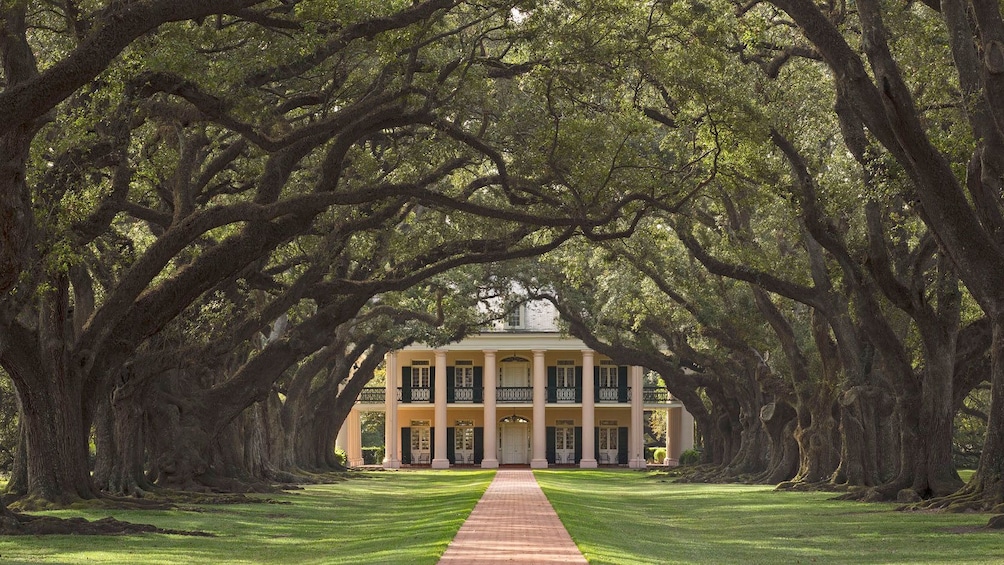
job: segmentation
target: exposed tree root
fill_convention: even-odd
[[[831,492],[844,492],[848,490],[847,486],[833,483],[829,481],[819,481],[815,482],[800,480],[793,480],[780,483],[776,486],[776,490],[785,490],[801,492],[812,492],[816,491]]]
[[[964,490],[952,495],[940,497],[901,507],[900,510],[940,510],[953,513],[974,512],[1004,513],[1004,505],[991,500],[980,491],[968,492]]]
[[[153,533],[212,537],[213,534],[206,532],[177,530],[160,528],[149,524],[139,524],[124,522],[108,517],[93,521],[89,521],[82,518],[71,518],[65,519],[48,516],[31,516],[8,511],[0,517],[0,535],[6,536],[19,535],[118,535],[144,533]]]
[[[162,510],[171,508],[171,504],[156,500],[114,496],[110,495],[101,495],[90,499],[78,498],[73,500],[53,501],[42,497],[24,496],[9,499],[5,497],[5,502],[14,510],[24,512],[63,509],[98,509],[119,510],[123,509],[150,510]]]

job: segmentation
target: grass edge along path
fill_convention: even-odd
[[[771,486],[674,483],[661,473],[620,470],[536,470],[535,477],[576,544],[591,564],[646,564],[747,563],[992,564],[1004,564],[1004,532],[984,529],[988,515],[895,511],[896,505],[832,500],[834,493],[774,491]]]
[[[167,535],[0,537],[0,563],[128,563],[132,564],[199,563],[398,564],[435,564],[493,479],[494,471],[471,470],[447,471],[410,471],[361,472],[340,483],[308,486],[299,491],[266,497],[278,503],[219,505],[205,505],[185,510],[151,511],[70,510],[43,513],[62,517],[81,516],[94,521],[110,514],[120,520],[149,523],[165,528],[208,531],[215,538]]]

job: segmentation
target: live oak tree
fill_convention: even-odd
[[[933,503],[990,508],[1001,503],[1004,381],[1001,264],[999,81],[1004,41],[999,8],[977,3],[924,3],[896,11],[873,2],[824,7],[800,0],[753,2],[501,2],[241,1],[237,2],[9,2],[3,3],[0,210],[0,364],[12,377],[24,414],[26,507],[98,496],[88,467],[87,438],[95,429],[98,487],[114,494],[145,495],[161,485],[190,489],[235,490],[336,467],[330,443],[382,353],[419,337],[446,342],[473,327],[456,295],[477,287],[447,282],[465,266],[547,254],[565,269],[522,286],[549,295],[567,316],[572,333],[611,357],[657,369],[696,417],[720,476],[872,488],[868,496],[946,495],[960,485],[949,458],[951,419],[992,358],[990,424],[978,475],[958,496]],[[411,296],[410,291],[433,296],[446,314]],[[680,357],[704,367],[704,372],[681,371]],[[16,530],[22,518],[8,513],[4,522]],[[602,276],[576,268],[579,257]]]
[[[1004,415],[999,399],[1004,397],[1004,364],[1000,363],[1001,291],[996,281],[1002,273],[999,206],[1000,132],[994,117],[1000,113],[999,83],[1002,19],[998,5],[985,2],[920,3],[900,12],[871,1],[855,4],[853,13],[841,7],[824,8],[811,2],[780,0],[759,5],[776,7],[793,20],[803,45],[828,67],[840,104],[868,133],[909,180],[908,200],[914,203],[918,214],[930,228],[964,284],[983,310],[994,329],[992,388],[994,392],[984,452],[977,474],[967,487],[943,503],[990,509],[1004,502],[1001,419]],[[911,77],[928,78],[924,73],[910,73],[920,67],[946,69],[950,74],[949,88],[935,90],[945,96],[935,102],[941,106],[925,106],[929,84],[912,83]],[[948,129],[933,129],[928,107],[949,109]],[[910,42],[933,37],[947,49],[914,49]],[[889,30],[906,21],[915,23],[894,36]],[[954,139],[942,136],[943,130],[955,133]]]
[[[46,262],[47,226],[36,223],[37,206],[47,209],[67,187],[56,185],[50,193],[31,185],[28,170],[34,160],[33,145],[55,109],[104,71],[126,46],[164,23],[221,13],[246,11],[257,2],[218,2],[210,6],[201,2],[151,2],[140,5],[102,5],[92,12],[81,10],[72,2],[53,15],[34,2],[5,2],[2,7],[3,29],[0,33],[0,54],[3,64],[3,90],[0,94],[0,111],[2,115],[3,179],[0,189],[0,255],[0,284],[4,292],[5,327],[16,317],[23,304],[38,298],[42,303],[37,320],[39,328],[25,328],[18,341],[7,342],[4,365],[17,386],[25,410],[62,415],[71,421],[82,418],[80,404],[72,401],[75,393],[67,375],[69,360],[58,349],[69,322],[65,316],[67,276],[42,286],[40,266]],[[86,444],[80,426],[67,425],[57,416],[43,426],[25,422],[27,439],[35,444],[37,456],[27,461],[33,488],[51,497],[92,495],[85,472],[76,462],[86,457]],[[17,525],[14,517],[5,511],[4,525]],[[47,45],[49,30],[61,40]],[[36,339],[42,346],[42,350],[24,342]],[[49,374],[41,378],[30,373],[38,369]],[[29,381],[33,389],[33,395],[26,394]]]
[[[540,254],[579,232],[600,239],[626,232],[660,191],[638,177],[639,164],[620,172],[622,148],[639,138],[636,115],[565,97],[576,75],[542,63],[537,73],[522,41],[542,39],[516,22],[508,4],[490,8],[431,0],[371,15],[319,3],[275,4],[253,11],[232,8],[214,18],[195,17],[138,37],[119,60],[109,54],[100,79],[81,92],[66,86],[67,102],[55,108],[53,121],[42,126],[22,177],[38,195],[31,204],[50,213],[34,230],[30,248],[42,259],[5,306],[4,334],[15,344],[0,355],[24,402],[28,462],[26,502],[64,502],[96,496],[87,467],[87,435],[97,416],[102,488],[133,495],[149,489],[144,474],[170,485],[192,487],[205,473],[214,442],[289,369],[318,351],[376,295],[408,287],[458,265]],[[220,294],[230,295],[269,292],[273,297],[229,322],[212,324],[210,339],[190,334],[192,320]],[[259,350],[247,346],[264,326],[308,302],[311,312]],[[144,401],[163,426],[148,426],[145,439],[130,435]],[[27,39],[49,13],[26,9],[20,33]],[[157,454],[155,469],[140,467],[147,447]],[[98,31],[109,10],[84,27]],[[592,159],[591,169],[575,172],[575,165]],[[576,46],[564,45],[570,61]]]

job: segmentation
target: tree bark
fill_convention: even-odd
[[[868,72],[861,58],[815,4],[806,0],[770,0],[773,4],[790,15],[833,71],[838,90],[845,93],[855,112],[870,131],[904,168],[915,185],[923,220],[937,236],[941,246],[951,258],[962,280],[995,326],[993,351],[992,390],[1004,395],[1004,358],[1000,354],[1001,343],[996,326],[1004,315],[1004,291],[998,281],[1004,269],[1004,254],[995,236],[999,227],[993,221],[987,226],[972,207],[948,160],[931,143],[909,89],[889,48],[880,5],[872,0],[858,3],[864,46],[870,67]],[[990,419],[983,458],[976,476],[959,494],[958,503],[989,509],[1004,503],[1004,440],[1001,429],[1004,422],[1004,402],[995,395]],[[967,61],[973,44],[988,46],[990,40],[997,41],[1001,26],[999,9],[981,1],[971,5],[979,28],[969,29],[964,6],[948,1],[944,12],[956,61]],[[964,64],[959,67],[966,91],[980,93],[979,107],[991,114],[999,128],[999,116],[1003,110],[999,75],[984,69],[979,70],[981,84],[975,85],[964,79],[975,75]]]
[[[770,460],[764,473],[759,481],[769,484],[776,484],[795,478],[799,468],[799,454],[798,445],[794,438],[797,421],[797,413],[791,405],[783,401],[775,401],[763,406],[760,413],[760,419],[770,439]]]

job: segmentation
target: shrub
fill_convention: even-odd
[[[369,446],[362,448],[362,452],[364,464],[371,465],[376,465],[381,464],[384,458],[385,449],[384,446]]]
[[[699,463],[701,459],[701,455],[700,452],[694,449],[689,449],[680,454],[679,460],[679,465],[693,465]]]
[[[655,449],[654,450],[652,458],[655,463],[660,464],[664,463],[665,459],[666,459],[667,453],[665,448],[660,447]]]
[[[345,467],[349,466],[348,465],[347,460],[347,455],[343,449],[336,447],[335,451],[335,455],[338,463]]]

